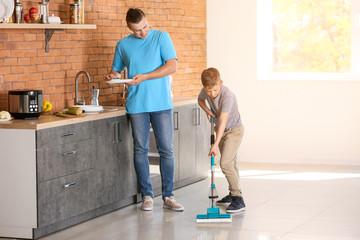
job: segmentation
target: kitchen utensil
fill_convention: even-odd
[[[55,113],[55,115],[60,117],[67,118],[73,118],[84,117],[87,116],[83,114],[79,115],[67,114]]]
[[[40,10],[41,18],[40,22],[45,24],[49,23],[49,2],[47,2],[44,0],[43,1],[38,3],[38,9]]]
[[[23,7],[21,3],[20,4],[20,0],[16,0],[15,9],[15,23],[21,23],[22,17],[24,16],[22,16],[23,14],[22,13]]]
[[[0,0],[0,22],[7,22],[13,13],[14,11],[14,2],[11,0]]]
[[[14,118],[19,119],[38,118],[43,110],[43,94],[41,90],[21,90],[17,91],[9,91],[8,96],[9,112]]]
[[[128,82],[133,81],[133,79],[125,79],[113,78],[113,79],[109,81],[105,81],[109,84],[112,85],[122,84]]]
[[[95,89],[94,86],[91,90],[91,104],[95,106],[99,106],[99,100],[98,102],[99,93],[99,89]]]
[[[3,122],[7,122],[12,120],[14,118],[10,118],[8,119],[0,119],[0,123]]]
[[[54,24],[61,24],[62,22],[60,18],[61,17],[56,16],[55,17],[53,13],[52,16],[49,16],[49,23]]]

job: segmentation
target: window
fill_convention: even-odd
[[[327,80],[338,79],[349,79],[360,80],[360,24],[356,22],[356,15],[359,15],[360,9],[360,0],[258,0],[257,11],[257,34],[257,43],[258,79],[312,80],[323,79]]]

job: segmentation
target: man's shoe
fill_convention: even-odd
[[[145,211],[149,211],[153,210],[153,200],[151,196],[144,196],[143,199],[142,206],[141,204],[141,209]]]
[[[230,204],[232,200],[232,198],[231,193],[228,193],[230,194],[224,197],[220,200],[219,199],[216,203],[219,205],[221,205]]]
[[[163,207],[174,211],[184,211],[184,207],[180,204],[176,202],[175,198],[172,196],[170,197],[165,197],[164,203]]]
[[[226,212],[230,213],[234,213],[238,212],[243,211],[245,210],[245,206],[240,202],[244,202],[243,201],[242,197],[236,196],[232,196],[232,200],[230,204],[226,210]]]

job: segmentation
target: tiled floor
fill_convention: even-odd
[[[360,166],[293,165],[281,164],[268,164],[240,163],[241,186],[247,207],[245,212],[233,215],[232,224],[196,224],[196,215],[205,213],[209,203],[207,196],[209,189],[209,179],[191,185],[175,191],[176,199],[185,206],[185,212],[174,212],[162,209],[162,202],[160,197],[155,197],[155,205],[153,212],[145,212],[140,210],[138,205],[129,206],[119,210],[42,238],[40,240],[84,240],[167,239],[171,240],[176,239],[183,240],[192,239],[203,240],[207,239],[230,240],[237,239],[254,240],[360,240]],[[217,172],[216,187],[220,196],[227,194],[227,186],[226,181],[221,172]]]

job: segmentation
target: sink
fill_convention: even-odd
[[[79,107],[86,112],[83,113],[88,114],[92,114],[99,113],[99,112],[104,110],[103,106],[89,105],[74,105],[71,107]]]

